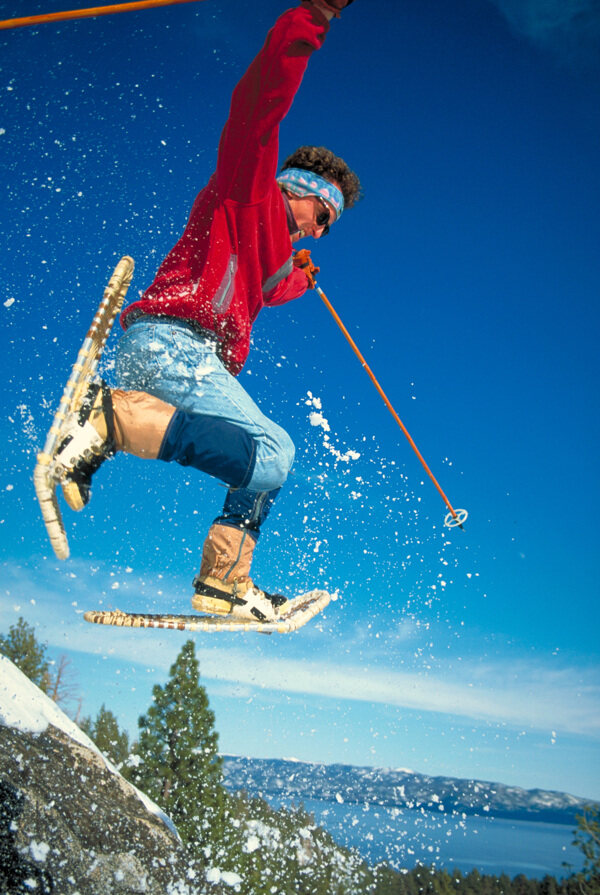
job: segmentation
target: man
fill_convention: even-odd
[[[221,137],[216,171],[195,201],[183,235],[161,265],[150,288],[121,314],[124,333],[117,347],[117,378],[122,388],[110,391],[103,382],[92,385],[57,454],[68,471],[62,489],[70,507],[80,510],[89,500],[91,476],[105,459],[117,450],[192,466],[230,485],[221,515],[213,522],[205,542],[192,605],[197,611],[272,621],[286,602],[285,596],[264,593],[249,577],[252,554],[262,526],[294,459],[294,446],[286,432],[264,416],[236,379],[246,360],[252,324],[261,309],[300,297],[313,284],[311,263],[301,267],[291,245],[307,235],[319,240],[360,197],[360,182],[344,161],[322,147],[301,147],[277,170],[279,125],[291,106],[312,52],[322,47],[331,19],[353,0],[304,0],[299,7],[285,12],[271,29],[264,46],[234,90],[229,117]]]

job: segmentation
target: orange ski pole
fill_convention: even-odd
[[[138,10],[170,5],[178,3],[195,2],[195,0],[136,0],[136,2],[129,2],[97,7],[50,13],[4,20],[0,20],[0,30],[20,27],[31,26],[49,22],[53,22],[97,16]]]
[[[466,520],[468,514],[466,510],[455,510],[417,447],[413,439],[395,410],[371,369],[334,308],[322,289],[314,281],[314,287],[328,309],[358,358],[390,412],[406,437],[425,470],[435,486],[449,510],[444,523],[448,527],[463,527],[462,523]]]

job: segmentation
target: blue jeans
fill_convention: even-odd
[[[116,373],[119,388],[142,391],[155,396],[177,408],[165,435],[159,458],[193,466],[226,482],[230,487],[222,514],[214,521],[247,529],[255,539],[279,489],[286,479],[294,458],[294,446],[288,434],[264,415],[239,383],[227,370],[218,356],[216,342],[195,332],[187,324],[146,318],[131,324],[117,345]]]

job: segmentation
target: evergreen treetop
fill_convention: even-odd
[[[130,749],[128,733],[120,730],[116,716],[102,704],[95,721],[90,718],[83,719],[80,723],[81,729],[91,738],[101,751],[105,755],[119,768],[128,758]]]
[[[0,651],[16,665],[26,676],[44,692],[48,691],[50,681],[49,674],[49,663],[46,657],[46,645],[38,642],[36,638],[34,628],[20,616],[17,623],[9,628],[8,636],[0,635]]]

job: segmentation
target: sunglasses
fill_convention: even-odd
[[[318,227],[323,229],[321,236],[322,237],[326,236],[329,232],[330,228],[330,220],[331,214],[330,210],[325,203],[319,196],[315,196],[316,201],[321,205],[322,209],[316,216],[315,220]]]

